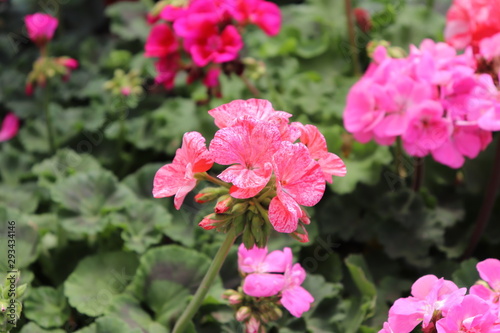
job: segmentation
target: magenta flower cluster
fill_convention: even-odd
[[[431,275],[423,276],[414,283],[411,290],[411,296],[397,300],[389,310],[389,317],[383,328],[379,333],[411,333],[418,325],[424,333],[500,333],[500,321],[499,317],[500,311],[500,259],[487,259],[477,264],[477,269],[482,280],[471,286],[468,295],[466,288],[459,288],[451,281]]]
[[[145,57],[158,57],[156,64],[157,73],[156,82],[163,85],[168,89],[173,88],[176,74],[181,70],[188,70],[188,84],[200,78],[208,88],[218,85],[218,79],[221,69],[220,64],[232,61],[238,58],[239,52],[244,45],[241,33],[246,25],[251,24],[257,25],[267,34],[271,36],[278,34],[281,24],[281,16],[279,8],[276,4],[263,0],[190,0],[181,5],[166,4],[157,15],[149,16],[149,21],[155,24],[150,33],[145,46]],[[192,60],[192,64],[186,64],[182,62],[182,51]]]
[[[196,186],[197,180],[196,174],[208,171],[214,162],[228,167],[217,177],[228,184],[230,196],[236,199],[250,199],[262,192],[269,194],[270,200],[268,211],[269,221],[278,232],[291,233],[311,221],[302,206],[313,206],[319,202],[325,190],[325,182],[332,182],[332,176],[345,176],[346,170],[343,161],[336,155],[327,151],[326,140],[315,126],[288,122],[292,114],[282,111],[276,111],[268,100],[251,99],[249,100],[236,100],[209,111],[219,129],[207,149],[205,145],[205,140],[199,132],[189,132],[184,135],[182,147],[177,150],[173,163],[164,166],[155,174],[153,194],[156,198],[175,196],[175,207],[179,209],[186,195]],[[213,220],[213,225],[204,220],[201,226],[208,230],[216,227],[217,221]]]
[[[431,40],[424,40],[418,48],[412,45],[409,56],[402,58],[390,58],[383,46],[377,47],[374,53],[374,60],[360,81],[354,85],[348,95],[344,116],[345,127],[359,141],[363,143],[373,139],[380,145],[392,145],[398,137],[402,139],[403,146],[410,156],[421,157],[431,154],[435,160],[453,168],[462,167],[466,157],[475,158],[492,140],[492,131],[500,130],[500,94],[491,75],[478,73],[478,62],[469,48],[459,56],[454,48],[444,43],[436,43]]]

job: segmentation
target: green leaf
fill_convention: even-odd
[[[30,170],[34,160],[33,156],[29,154],[25,154],[20,151],[16,150],[13,146],[5,143],[2,143],[0,155],[0,174],[4,183],[11,185],[16,185],[20,183],[22,179],[30,175]]]
[[[35,322],[42,327],[49,328],[59,327],[63,325],[69,317],[70,311],[62,288],[55,289],[51,287],[40,287],[36,288],[32,288],[24,303],[24,310],[23,312],[27,318]]]
[[[122,293],[132,278],[138,265],[138,259],[133,253],[113,252],[111,253],[98,254],[84,259],[80,261],[74,272],[70,275],[64,284],[65,294],[68,298],[70,305],[74,307],[81,313],[91,316],[98,316],[103,314],[105,310],[112,302],[115,296]]]
[[[124,40],[130,41],[136,39],[143,41],[145,41],[149,33],[150,27],[144,18],[144,16],[148,9],[145,6],[143,2],[120,2],[108,6],[106,9],[106,15],[111,18],[111,32],[117,35]]]
[[[90,235],[95,234],[103,230],[108,222],[104,217],[107,213],[121,209],[127,206],[133,199],[133,194],[126,186],[119,184],[115,176],[107,171],[93,171],[86,173],[78,173],[66,179],[59,179],[50,189],[53,200],[61,205],[68,213],[67,217],[63,218],[61,222],[64,228],[76,236],[86,234]]]
[[[480,278],[479,274],[476,267],[478,260],[474,258],[461,262],[459,267],[452,275],[452,280],[456,283],[459,288],[464,287],[469,288],[477,282]]]
[[[210,261],[207,257],[193,250],[174,245],[170,245],[151,249],[141,257],[141,262],[134,279],[127,289],[130,292],[138,299],[146,304],[156,314],[155,319],[162,324],[169,325],[175,316],[180,314],[189,299],[190,294],[194,294],[201,281],[209,267]]]
[[[150,163],[152,164],[147,164],[142,167],[134,173],[129,175],[123,180],[123,184],[127,185],[137,196],[143,198],[148,199],[152,199],[153,181],[154,177],[156,173],[165,163]]]
[[[14,186],[12,185],[5,185],[0,183],[0,205],[11,208],[11,209],[15,209],[27,214],[33,213],[38,207],[40,194],[36,184],[34,183],[26,183]]]
[[[28,323],[29,324],[24,325],[20,331],[20,333],[65,333],[65,331],[61,329],[44,329],[32,322]]]
[[[121,236],[125,243],[125,247],[130,250],[140,253],[145,252],[151,245],[156,244],[160,241],[164,232],[167,232],[171,223],[171,215],[162,207],[150,201],[141,200],[136,202],[134,206],[130,206],[124,213],[118,213],[114,214],[109,218],[112,224],[122,228]]]

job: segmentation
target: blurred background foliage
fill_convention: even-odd
[[[158,168],[172,159],[185,131],[198,131],[211,139],[216,129],[206,110],[230,101],[254,97],[238,76],[221,76],[221,98],[209,98],[202,83],[187,85],[180,74],[173,90],[167,91],[154,83],[154,63],[143,55],[143,48],[149,29],[144,16],[154,1],[53,0],[14,0],[0,3],[0,117],[10,110],[23,120],[17,138],[0,144],[0,220],[15,220],[17,265],[22,273],[21,283],[28,283],[22,318],[14,332],[81,332],[168,332],[201,280],[221,241],[220,235],[202,230],[196,224],[211,209],[195,203],[191,194],[180,212],[173,209],[172,199],[152,199],[152,179]],[[247,64],[245,74],[260,92],[259,98],[269,99],[277,109],[293,113],[294,120],[317,125],[327,139],[329,149],[346,161],[348,176],[333,181],[320,204],[311,210],[310,243],[300,244],[286,235],[273,234],[269,244],[270,250],[289,245],[309,274],[304,286],[316,298],[312,309],[299,319],[287,315],[271,325],[270,332],[378,332],[393,300],[408,293],[412,281],[429,272],[464,285],[478,277],[472,275],[475,259],[461,260],[479,209],[493,160],[494,144],[459,170],[453,170],[426,159],[424,184],[417,193],[410,186],[416,168],[413,159],[397,155],[392,147],[356,143],[343,128],[342,117],[346,94],[357,79],[353,73],[343,2],[327,0],[277,1],[284,15],[281,34],[271,39],[256,28],[245,31],[243,56],[266,70],[262,72]],[[356,44],[364,69],[368,64],[365,46],[371,40],[385,40],[404,49],[427,38],[441,41],[449,0],[357,0],[352,6],[365,8],[371,15],[372,28],[366,33],[357,28]],[[37,55],[37,48],[29,42],[23,23],[24,15],[39,11],[57,15],[61,25],[50,47],[51,54],[71,56],[81,63],[67,82],[50,82],[50,103],[59,149],[52,155],[47,144],[41,89],[30,98],[24,95],[25,80]],[[217,281],[193,322],[196,332],[242,332],[242,328],[221,296],[223,289],[239,285],[234,247]],[[125,73],[134,70],[142,80],[142,93],[136,96],[121,97],[103,88],[105,82],[113,79],[118,69]],[[474,255],[479,260],[499,254],[500,226],[491,222]],[[6,227],[0,230],[0,253],[6,253]],[[3,254],[0,258],[0,273],[8,270]],[[490,220],[499,221],[500,208],[498,204]],[[396,158],[403,167],[396,171]]]

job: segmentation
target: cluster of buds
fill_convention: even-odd
[[[5,277],[3,285],[0,285],[0,333],[9,333],[16,325],[16,323],[20,317],[22,306],[20,299],[26,291],[27,285],[25,284],[18,286],[20,278],[20,271],[10,271]]]
[[[198,202],[217,201],[214,212],[203,219],[200,226],[206,229],[215,229],[224,232],[232,227],[237,234],[243,233],[244,244],[250,249],[255,244],[259,247],[264,248],[271,230],[291,234],[300,241],[307,242],[308,238],[305,226],[311,222],[303,206],[311,207],[317,204],[323,195],[327,182],[332,183],[332,176],[345,176],[346,170],[343,161],[335,154],[328,152],[325,138],[315,126],[302,124],[297,122],[289,123],[290,114],[283,111],[276,111],[268,100],[251,99],[247,101],[237,100],[208,111],[219,128],[207,150],[204,137],[198,132],[189,132],[184,134],[182,147],[177,150],[173,162],[162,167],[156,174],[154,180],[153,196],[157,198],[175,196],[174,202],[176,209],[180,208],[187,194],[202,180],[210,181],[220,187],[207,188],[195,197]],[[206,173],[215,163],[228,166],[216,179]]]
[[[104,88],[109,91],[114,95],[119,96],[139,96],[143,93],[142,82],[142,78],[140,77],[140,73],[136,70],[132,70],[126,74],[122,69],[116,69],[114,73],[114,77],[110,80],[104,83]]]
[[[283,313],[279,305],[279,296],[265,297],[253,297],[245,294],[240,286],[237,290],[226,290],[223,295],[223,298],[228,300],[229,303],[234,310],[236,320],[245,324],[245,333],[265,333],[266,331],[264,324],[280,319]]]
[[[238,56],[244,45],[241,34],[247,25],[252,24],[256,25],[268,35],[273,36],[279,32],[281,24],[281,14],[278,6],[270,1],[260,0],[184,0],[170,1],[164,0],[156,3],[148,16],[148,20],[153,26],[148,37],[145,47],[145,56],[159,58],[155,64],[158,73],[155,79],[156,83],[163,85],[167,89],[172,89],[177,72],[185,71],[187,75],[187,83],[190,84],[200,79],[207,88],[210,95],[220,96],[219,74],[223,73],[227,75],[234,74],[241,75],[244,67]]]
[[[66,56],[58,57],[51,57],[47,56],[47,45],[52,38],[58,25],[58,20],[47,14],[37,13],[25,16],[25,21],[29,37],[37,46],[40,51],[40,57],[33,63],[33,70],[29,73],[25,87],[25,91],[28,96],[32,95],[36,86],[45,87],[47,81],[59,75],[65,81],[69,79],[72,70],[78,68],[78,61],[72,58]]]

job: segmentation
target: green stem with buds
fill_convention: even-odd
[[[209,181],[217,185],[228,188],[231,188],[231,184],[227,183],[216,178],[212,176],[205,172],[201,173],[199,173],[195,175],[195,178]]]
[[[201,305],[206,295],[213,283],[218,273],[238,235],[235,235],[234,228],[231,228],[226,235],[226,237],[214,258],[208,270],[196,292],[189,304],[176,323],[173,329],[172,333],[183,333],[198,309]]]

